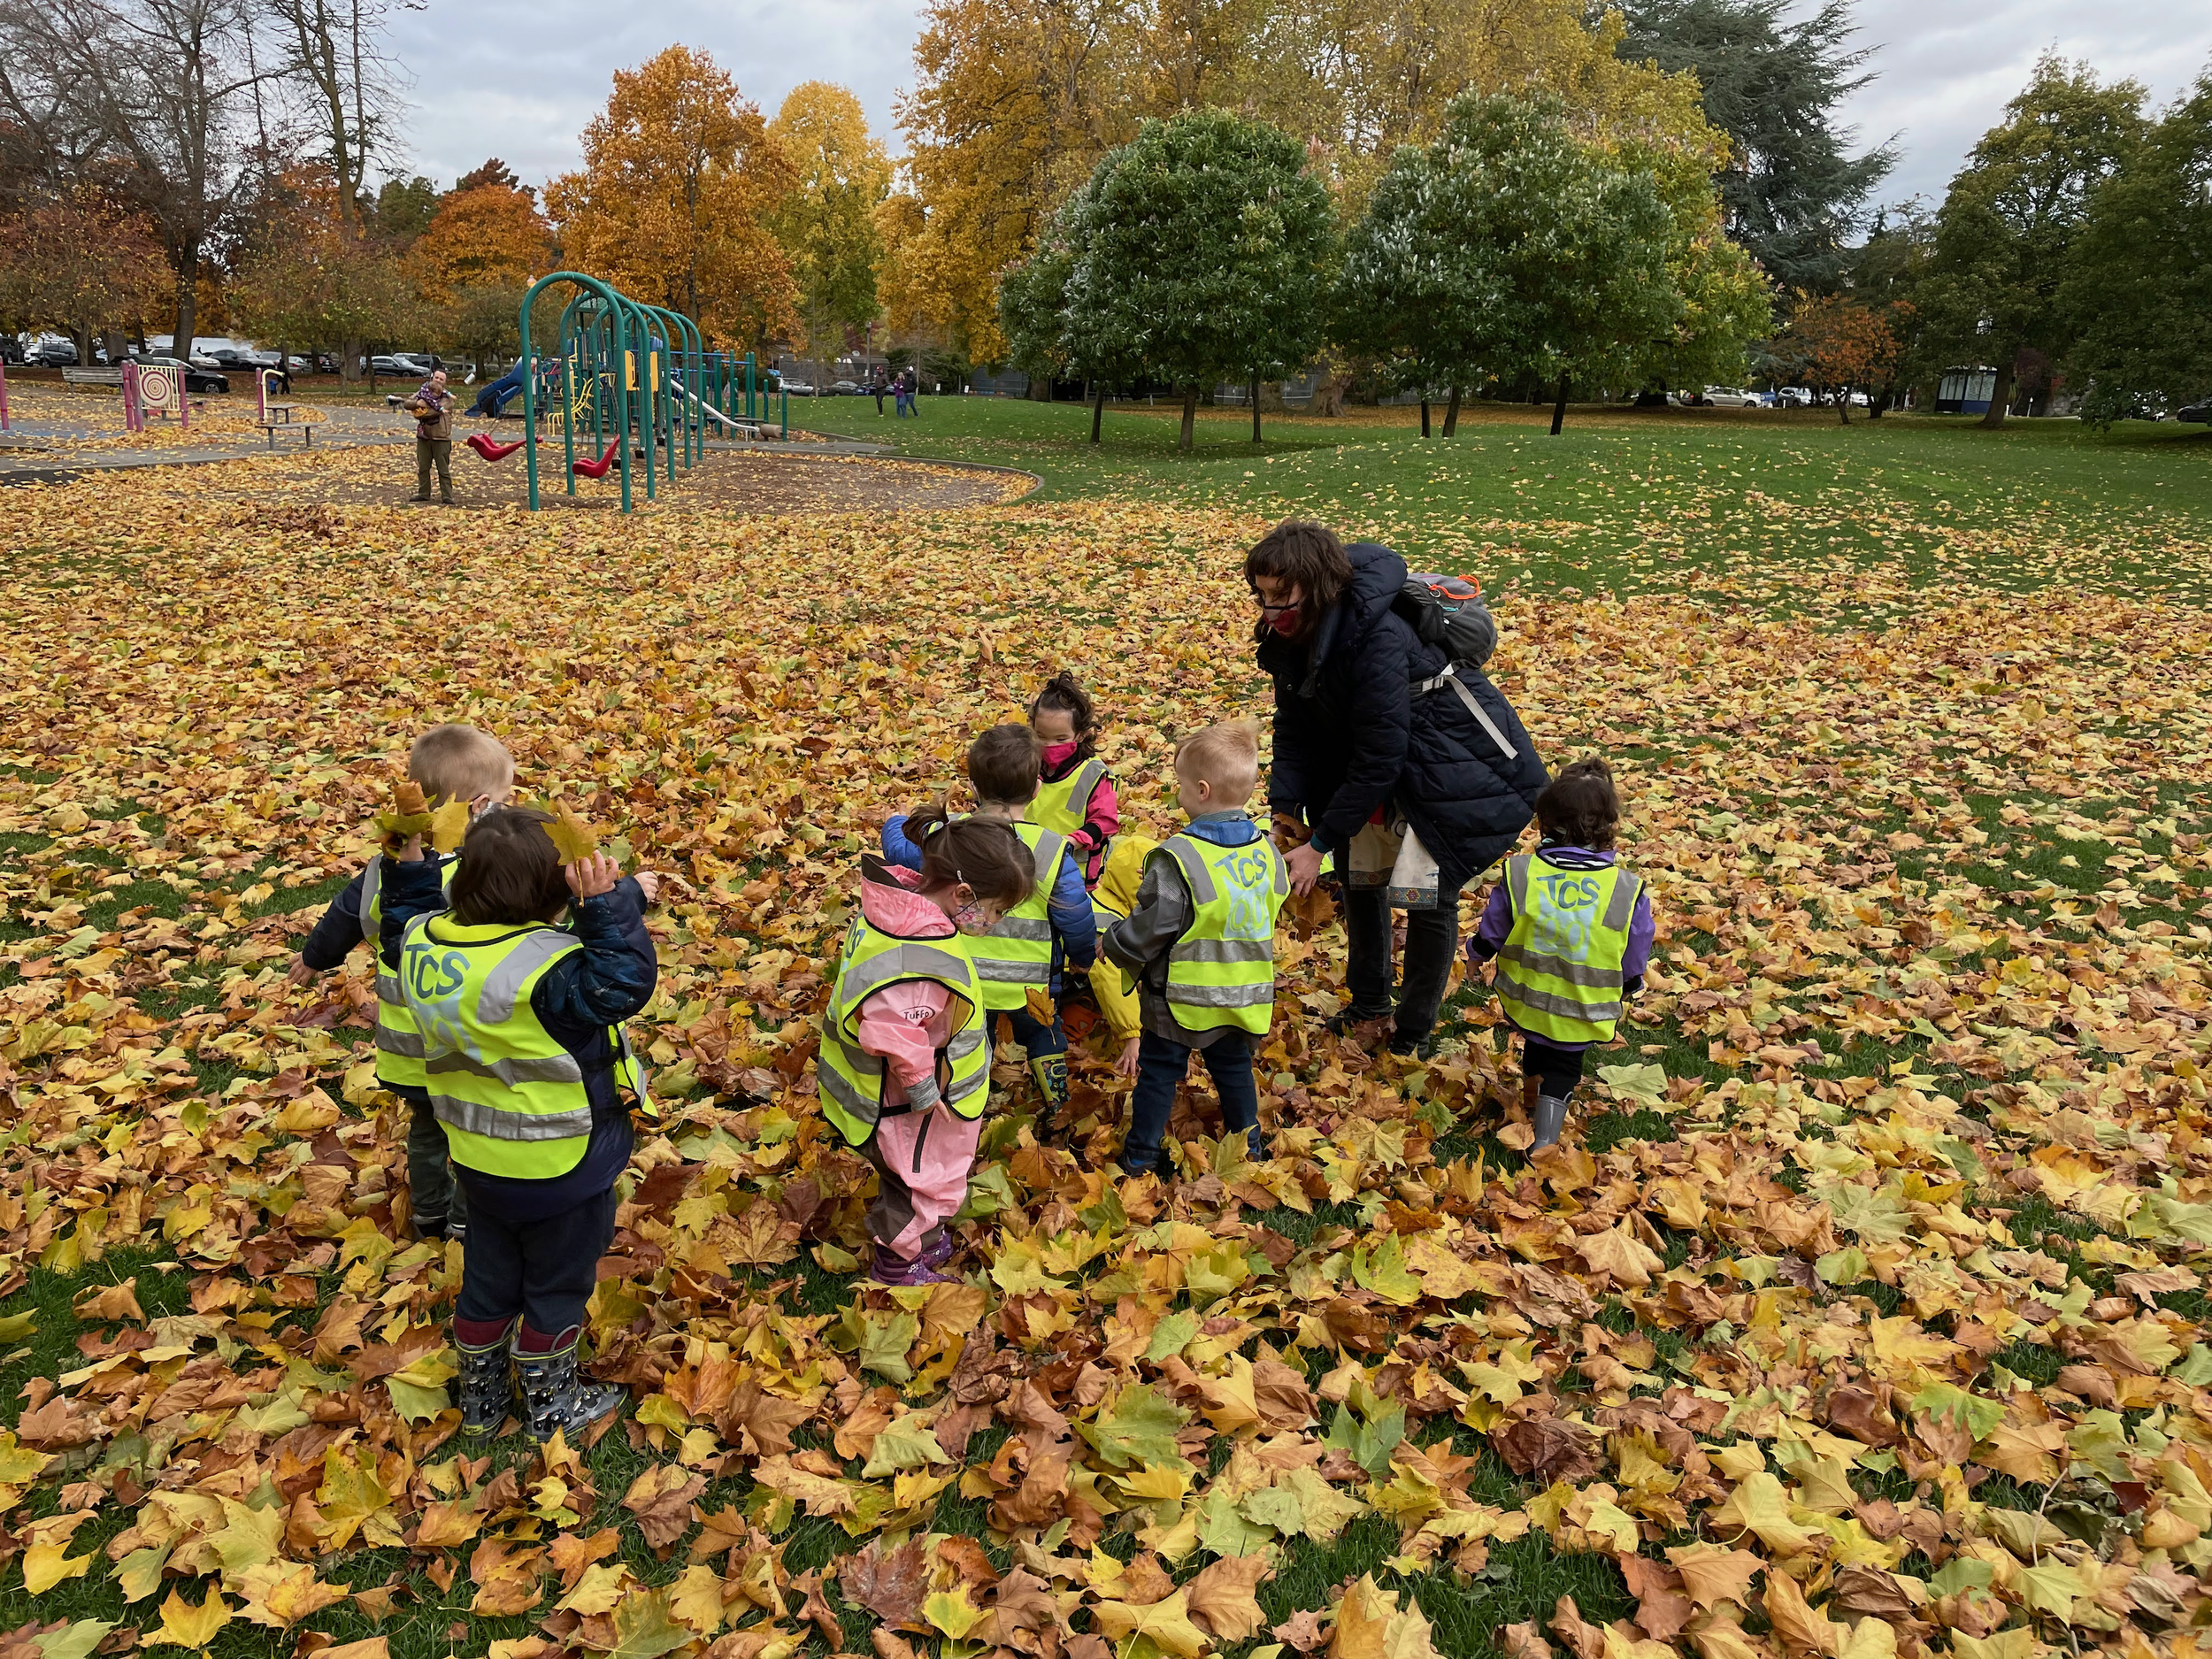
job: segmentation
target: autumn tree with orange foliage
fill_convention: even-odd
[[[0,313],[18,324],[63,328],[75,340],[81,362],[92,362],[92,341],[104,334],[112,349],[122,343],[121,328],[160,303],[169,281],[161,246],[150,226],[96,191],[86,189],[33,209],[17,218],[0,221]]]
[[[503,182],[488,182],[454,190],[442,196],[425,234],[411,251],[409,263],[424,301],[436,310],[436,331],[443,346],[472,360],[481,373],[488,357],[518,344],[518,308],[531,280],[552,268],[553,237],[530,189]]]
[[[1780,340],[1778,358],[1794,366],[1800,378],[1821,392],[1834,396],[1842,423],[1847,425],[1851,394],[1892,380],[1901,345],[1894,321],[1912,310],[1904,301],[1876,308],[1846,295],[1824,296],[1800,296],[1797,309]]]
[[[677,45],[632,72],[617,72],[609,102],[583,133],[584,166],[548,184],[544,201],[570,263],[642,300],[686,313],[718,341],[752,344],[797,326],[796,291],[787,260],[764,221],[795,183],[794,172],[769,135],[760,111],[707,53]]]

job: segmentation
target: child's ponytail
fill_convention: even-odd
[[[964,884],[979,897],[1010,910],[1029,898],[1038,879],[1033,853],[1008,821],[974,817],[949,821],[942,800],[908,818],[904,833],[921,851],[920,874],[925,889]]]
[[[902,829],[909,841],[918,848],[930,834],[945,826],[950,820],[947,799],[941,795],[918,810],[909,814]]]
[[[1041,710],[1050,710],[1067,713],[1070,717],[1078,743],[1075,758],[1078,762],[1090,758],[1096,753],[1099,731],[1093,700],[1071,671],[1063,669],[1050,680],[1033,700],[1029,711],[1032,724]]]

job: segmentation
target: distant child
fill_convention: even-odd
[[[449,1171],[447,1141],[430,1102],[420,1035],[402,998],[398,979],[380,968],[377,977],[376,1074],[379,1084],[407,1104],[412,1113],[408,1145],[411,1224],[417,1239],[464,1238],[468,1205]],[[513,763],[506,749],[489,734],[469,725],[448,724],[431,727],[417,738],[410,752],[407,774],[421,789],[432,810],[456,799],[468,803],[473,818],[506,802],[513,787]],[[380,938],[382,887],[381,860],[373,860],[334,900],[303,946],[288,977],[296,986],[341,965],[355,946],[365,941],[375,952]],[[428,860],[449,884],[454,877],[456,859],[432,854]]]
[[[1030,707],[1030,723],[1041,746],[1041,782],[1025,817],[1068,837],[1078,849],[1087,887],[1097,886],[1109,842],[1119,829],[1118,801],[1111,775],[1095,756],[1099,729],[1092,700],[1071,672],[1063,671],[1047,683]]]
[[[986,933],[969,940],[968,949],[978,969],[984,1007],[993,1018],[1003,1013],[1025,1052],[1044,1105],[1040,1126],[1048,1126],[1069,1099],[1065,1037],[1058,1010],[1062,967],[1083,973],[1092,967],[1096,950],[1095,923],[1071,839],[1022,817],[1039,787],[1039,748],[1030,726],[1009,724],[987,729],[970,747],[966,769],[978,802],[976,818],[1003,822],[1032,854],[1037,873],[1033,888]],[[906,869],[921,868],[921,851],[908,832],[913,818],[898,814],[886,823],[880,839],[886,859]],[[1031,1012],[1026,997],[1034,989],[1055,1002],[1049,1023]]]
[[[423,1035],[429,1092],[471,1210],[455,1323],[464,1434],[490,1434],[517,1405],[527,1432],[541,1443],[561,1430],[572,1439],[619,1406],[624,1392],[580,1375],[577,1347],[600,1260],[614,1236],[617,1180],[630,1159],[634,1133],[620,1090],[645,1102],[645,1075],[619,1026],[651,1001],[658,968],[642,913],[658,888],[655,876],[622,877],[613,859],[599,854],[564,865],[540,810],[503,807],[485,814],[468,831],[448,903],[435,868],[413,843],[380,861],[384,888],[380,952]]]
[[[1244,1133],[1251,1157],[1268,1156],[1259,1125],[1252,1041],[1268,1032],[1274,1007],[1274,925],[1291,888],[1284,858],[1245,810],[1259,778],[1257,741],[1250,724],[1239,722],[1207,727],[1182,741],[1175,754],[1176,776],[1187,827],[1160,844],[1146,862],[1133,913],[1108,930],[1104,951],[1137,979],[1143,1026],[1122,1164],[1125,1173],[1164,1172],[1164,1140],[1171,1109],[1194,1048],[1201,1052],[1218,1093],[1226,1131]]]
[[[1127,1079],[1138,1076],[1142,1021],[1140,1001],[1124,969],[1102,949],[1092,969],[1089,981],[1094,1000],[1106,1021],[1114,1054],[1116,1072]],[[1141,833],[1127,831],[1114,837],[1091,899],[1101,941],[1114,924],[1126,919],[1137,908],[1144,865],[1159,843]]]
[[[879,1285],[909,1286],[952,1282],[941,1270],[955,1249],[947,1224],[964,1201],[988,1090],[991,1054],[980,977],[966,947],[1033,894],[1038,879],[1033,855],[1008,823],[979,817],[948,822],[941,810],[905,818],[905,830],[919,849],[918,868],[905,870],[870,856],[862,858],[860,904],[842,942],[816,1068],[818,1095],[828,1120],[877,1170],[879,1188],[865,1220],[875,1246],[870,1276]]]
[[[1537,852],[1509,857],[1467,951],[1472,964],[1496,957],[1495,984],[1502,1010],[1524,1038],[1525,1107],[1534,1126],[1533,1151],[1557,1144],[1588,1048],[1612,1041],[1626,999],[1640,993],[1655,931],[1648,894],[1641,879],[1618,864],[1615,851],[1620,809],[1609,767],[1601,758],[1573,761],[1544,789],[1534,805],[1540,841]]]

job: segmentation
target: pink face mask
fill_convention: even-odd
[[[1079,743],[1074,739],[1064,741],[1042,745],[1041,755],[1044,765],[1048,768],[1056,768],[1064,764],[1075,754]]]

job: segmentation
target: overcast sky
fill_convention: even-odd
[[[794,84],[816,78],[851,87],[895,153],[894,99],[910,79],[918,0],[754,0],[743,6],[705,6],[667,0],[428,0],[426,9],[397,13],[395,48],[415,79],[411,166],[443,185],[495,154],[533,185],[577,164],[579,132],[606,97],[614,68],[632,66],[676,41],[708,50],[769,115]],[[2192,81],[2212,55],[2212,4],[2177,0],[1857,0],[1856,14],[1879,75],[1844,111],[1867,143],[1896,136],[1900,164],[1881,194],[1886,201],[1919,194],[1935,202],[1978,134],[1992,124],[2047,48],[2090,61],[2107,77],[2135,76],[2162,106]]]

